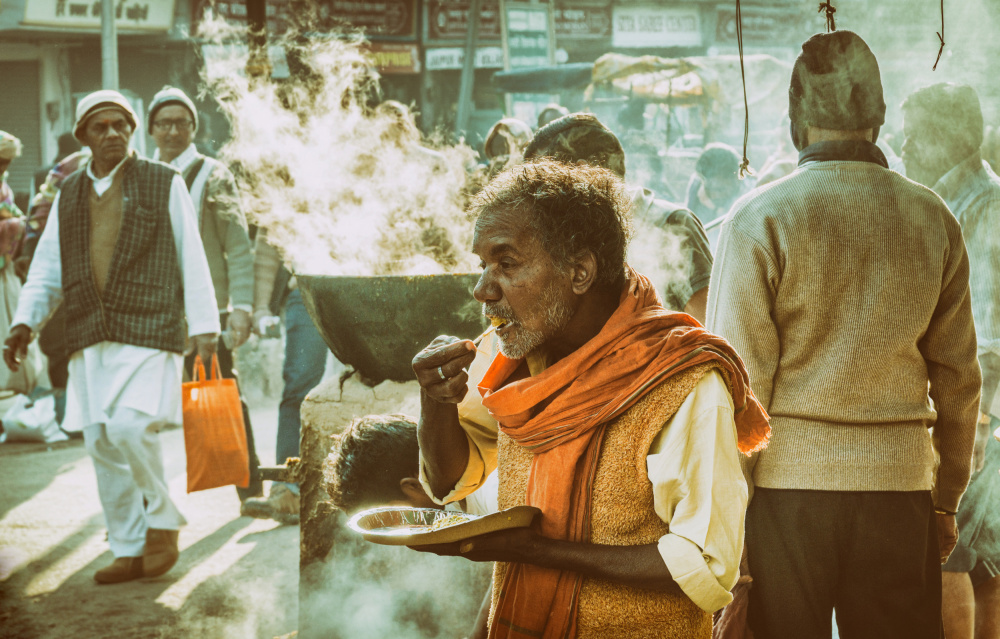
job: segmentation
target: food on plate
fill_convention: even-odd
[[[475,518],[476,517],[460,513],[457,513],[437,518],[430,527],[431,530],[437,530],[466,522]]]

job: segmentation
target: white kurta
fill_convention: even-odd
[[[181,393],[183,358],[181,354],[149,348],[111,342],[101,342],[72,354],[69,364],[69,382],[66,417],[63,427],[67,430],[81,430],[90,424],[105,423],[117,407],[131,408],[161,421],[180,423],[182,418]],[[185,308],[190,336],[221,332],[213,286],[196,222],[193,204],[183,181],[179,175],[174,177],[169,195],[169,212],[183,283]],[[59,235],[59,196],[57,196],[37,247],[12,325],[24,324],[37,333],[62,300],[62,271]],[[87,173],[98,196],[107,191],[121,163],[107,177],[97,179],[88,163]]]

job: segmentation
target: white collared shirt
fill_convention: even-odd
[[[126,160],[130,156],[125,156],[104,178],[97,178],[93,171],[93,165],[92,161],[88,161],[86,165],[86,174],[92,180],[95,193],[100,197],[111,187],[115,176]]]
[[[212,168],[207,160],[203,165],[191,186],[190,193],[194,205],[195,217],[200,228],[202,213],[202,201],[206,184]],[[183,176],[187,170],[201,155],[193,142],[183,152],[168,163],[179,170]],[[152,156],[154,160],[160,161],[160,152],[157,148]]]

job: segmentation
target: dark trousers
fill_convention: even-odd
[[[255,445],[248,407],[241,395],[241,400],[248,451],[248,459],[250,474],[250,482],[247,488],[235,488],[242,503],[248,497],[260,496],[262,492],[262,481],[259,466],[259,460],[255,449]],[[220,371],[223,378],[238,378],[234,371],[234,360],[233,355],[220,336],[217,353]],[[185,369],[189,377],[193,379],[193,369],[196,352],[192,352],[185,359]],[[206,375],[211,375],[211,363],[206,361]],[[226,326],[226,317],[222,317],[222,326]]]
[[[941,574],[935,517],[930,492],[842,492],[756,488],[746,516],[746,537],[749,567],[753,582],[750,592],[749,621],[757,639],[830,639],[834,609],[841,639],[939,639],[943,637],[941,617]]]

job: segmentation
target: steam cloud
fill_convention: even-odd
[[[331,556],[323,567],[322,587],[310,592],[310,598],[300,603],[309,610],[323,611],[323,615],[308,622],[310,635],[342,639],[369,637],[391,637],[395,639],[455,639],[467,636],[472,629],[482,600],[489,587],[492,564],[477,564],[461,558],[443,557],[416,552],[404,547],[381,546],[363,541],[347,532],[341,532],[337,537]]]
[[[464,213],[466,188],[475,154],[465,145],[442,146],[433,151],[421,145],[420,134],[407,107],[392,102],[372,109],[368,101],[376,92],[378,77],[357,36],[296,42],[289,38],[282,42],[294,73],[286,81],[251,80],[238,73],[245,61],[235,50],[228,64],[231,72],[205,78],[208,90],[231,123],[233,137],[220,151],[221,158],[239,170],[242,202],[253,222],[266,229],[270,240],[298,272],[329,275],[420,274],[473,270],[475,263],[467,248],[471,245],[471,226]],[[218,24],[201,28],[224,41],[236,33]]]

